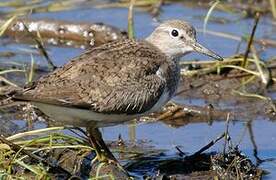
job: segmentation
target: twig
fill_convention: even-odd
[[[248,42],[246,51],[244,55],[244,59],[242,63],[242,67],[246,67],[247,65],[247,60],[251,47],[254,37],[255,33],[260,17],[260,13],[258,11],[255,16],[255,20],[253,28],[251,33],[250,38]]]
[[[159,0],[155,3],[154,3],[153,7],[152,5],[151,13],[153,17],[155,17],[159,16],[160,12],[160,10],[164,2],[164,0]]]
[[[182,107],[180,106],[175,106],[171,108],[167,110],[167,111],[156,117],[157,120],[163,120],[167,118],[171,117],[178,111],[182,110]]]
[[[78,127],[74,128],[76,129],[71,129],[70,127],[69,131],[73,133],[82,139],[83,139],[88,142],[88,140],[87,133],[82,129]],[[80,134],[75,131],[76,130],[80,131],[83,135]]]
[[[182,157],[187,154],[185,153],[177,146],[175,146],[176,150],[178,151],[180,156]]]
[[[40,52],[45,58],[47,62],[50,69],[53,70],[57,68],[57,66],[55,66],[53,62],[50,58],[48,54],[43,45],[41,38],[39,39],[32,34],[29,30],[27,26],[26,27],[25,23],[23,23],[25,29],[27,29],[27,31],[30,37],[33,38],[33,39],[36,43],[38,47],[38,49]],[[39,33],[38,31],[38,35],[39,37]]]
[[[213,146],[213,145],[227,135],[224,133],[221,134],[221,135],[214,140],[213,140],[199,150],[190,156],[189,157],[189,158],[194,157],[199,155],[206,150]]]
[[[226,145],[228,141],[229,143],[229,137],[230,139],[229,132],[229,125],[230,117],[230,113],[227,114],[226,125],[226,129],[224,135],[225,133],[225,141],[223,151],[223,155],[227,154],[225,153],[226,151]]]

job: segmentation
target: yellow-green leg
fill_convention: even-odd
[[[118,163],[118,162],[109,149],[106,145],[102,138],[101,132],[100,132],[98,128],[90,128],[88,129],[89,137],[90,139],[92,144],[95,149],[97,155],[97,159],[101,162],[111,162]]]
[[[109,164],[111,163],[117,167],[118,168],[116,168],[120,175],[125,175],[123,176],[128,178],[123,178],[125,179],[129,179],[128,177],[130,177],[127,171],[124,169],[113,155],[109,149],[106,145],[102,138],[101,132],[100,132],[98,128],[88,128],[87,131],[88,129],[89,136],[91,143],[95,149],[97,157],[96,157],[98,161]]]

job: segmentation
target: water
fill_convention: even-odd
[[[193,153],[218,136],[225,130],[225,122],[215,122],[211,125],[204,123],[193,123],[177,128],[173,128],[160,122],[155,123],[141,123],[136,125],[136,141],[144,140],[157,149],[166,149],[168,154],[172,154],[176,153],[175,146],[179,146],[185,152]],[[38,13],[30,16],[32,18],[51,18],[76,22],[101,22],[113,25],[126,30],[127,24],[127,9],[123,8],[113,8],[101,9],[89,7],[79,8],[67,11]],[[275,122],[259,117],[253,121],[252,126],[254,137],[258,150],[258,158],[265,159],[276,158],[276,129]],[[212,15],[216,17],[224,18],[229,21],[224,24],[209,22],[206,29],[222,32],[231,33],[241,37],[247,35],[251,30],[253,19],[240,19],[240,16],[236,14],[229,14],[222,12],[214,11]],[[207,9],[193,9],[177,4],[163,6],[162,12],[159,18],[161,21],[169,19],[183,19],[189,21],[197,28],[203,28],[203,17],[207,14]],[[198,41],[209,48],[223,56],[228,56],[235,53],[239,42],[232,40],[200,33],[198,33]],[[255,160],[253,150],[254,148],[248,132],[244,121],[238,121],[234,123],[230,123],[229,131],[234,143],[239,143],[240,149],[248,155],[253,160]],[[143,38],[150,34],[157,24],[147,12],[141,11],[136,11],[134,20],[135,24],[136,38]],[[63,48],[49,46],[47,49],[51,57],[56,65],[61,65],[67,62],[71,58],[81,53],[83,49]],[[21,52],[10,60],[30,62],[30,56],[28,52],[33,49],[29,45],[13,43],[5,44],[0,40],[0,52],[10,51]],[[130,138],[128,125],[120,125],[112,127],[103,128],[104,139],[109,140],[117,140],[120,133],[125,141]],[[261,19],[256,35],[257,38],[265,37],[276,38],[275,27],[270,22],[271,20],[268,16]],[[261,163],[260,167],[270,172],[264,179],[276,179],[276,160]],[[178,103],[200,105],[204,105],[204,101],[199,99],[187,100],[177,96],[174,100]],[[260,56],[266,59],[275,56],[276,52],[274,48],[267,48]],[[204,56],[196,54],[191,54],[182,59],[209,59]],[[210,151],[222,151],[222,143],[219,143],[212,147]],[[43,65],[45,62],[43,58],[36,56],[36,62]],[[244,43],[241,47],[240,53],[244,51],[246,44]],[[2,62],[6,58],[0,58]]]

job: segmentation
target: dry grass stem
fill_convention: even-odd
[[[135,36],[134,31],[133,12],[135,1],[136,0],[130,0],[129,8],[128,13],[128,35],[129,39],[133,39]]]

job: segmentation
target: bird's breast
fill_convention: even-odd
[[[180,70],[179,66],[177,62],[172,61],[160,67],[156,73],[156,75],[166,82],[166,87],[163,92],[159,99],[149,112],[152,112],[158,111],[172,98],[176,91],[179,83],[180,75]]]
[[[179,63],[176,61],[174,61],[170,60],[169,62],[161,66],[156,73],[159,77],[165,81],[166,81],[166,91],[167,89],[169,99],[174,95],[177,89],[179,83],[180,77],[180,70]]]
[[[146,114],[154,112],[159,111],[160,111],[163,106],[171,99],[170,93],[171,92],[166,89],[162,94],[159,99],[155,104],[149,111],[149,112],[144,113]]]

